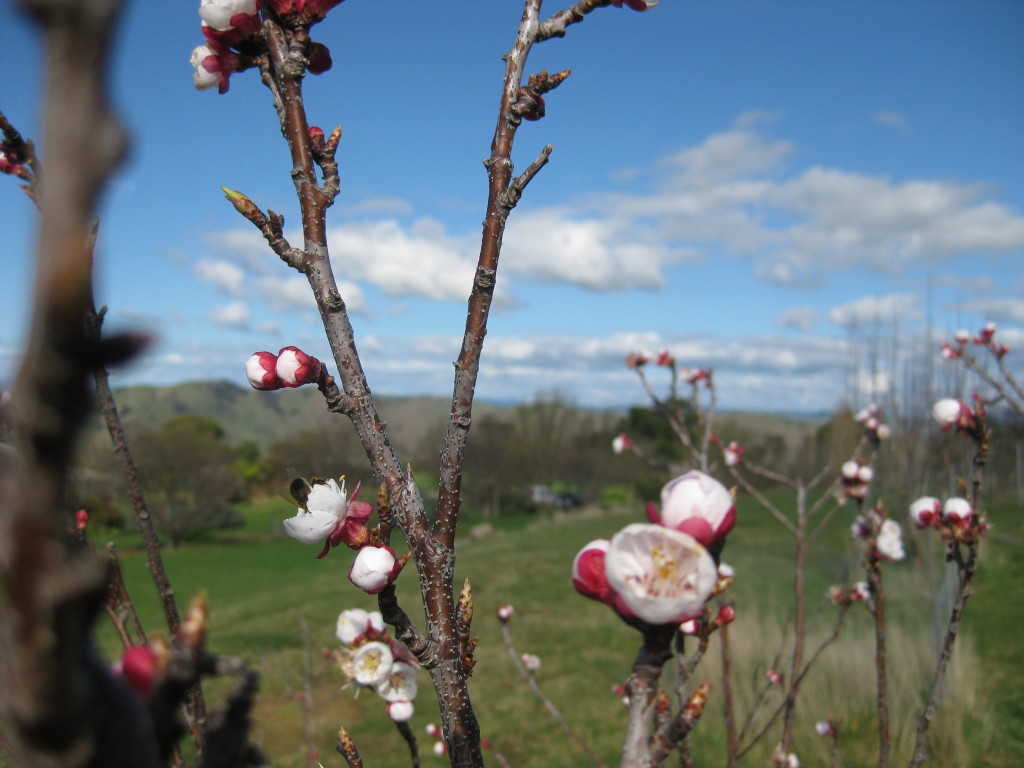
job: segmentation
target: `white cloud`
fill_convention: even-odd
[[[893,111],[879,111],[874,114],[872,120],[878,124],[894,128],[899,131],[906,134],[911,133],[911,127],[909,122],[903,114]]]
[[[846,327],[853,326],[872,326],[887,322],[900,317],[916,317],[920,316],[919,297],[913,294],[898,293],[881,296],[866,296],[851,302],[832,308],[828,314],[829,321],[838,326]]]
[[[664,286],[663,267],[679,257],[637,225],[627,232],[615,218],[576,218],[563,209],[551,208],[513,215],[510,219],[505,233],[502,260],[505,269],[517,277],[547,282],[562,282],[597,291],[641,289],[658,289]]]
[[[349,279],[374,284],[389,296],[419,296],[439,300],[464,301],[470,290],[476,265],[476,247],[469,236],[461,238],[449,235],[441,223],[433,219],[420,218],[408,230],[395,220],[353,222],[330,230],[328,240],[335,272]],[[500,288],[500,297],[507,300],[508,294]]]
[[[817,322],[818,316],[818,311],[812,307],[800,306],[802,307],[793,307],[786,310],[775,320],[775,326],[783,328],[791,328],[804,331],[808,331]]]
[[[987,320],[1000,321],[1018,323],[1024,323],[1024,300],[1009,298],[988,298],[969,301],[960,306],[962,311],[975,313]]]
[[[245,296],[244,285],[245,271],[235,264],[226,261],[214,260],[200,260],[193,265],[193,270],[200,280],[210,284],[219,292],[237,297]]]
[[[216,324],[239,330],[247,330],[250,319],[250,311],[247,305],[239,301],[224,306],[216,307],[209,313],[209,318]]]
[[[316,307],[316,302],[306,277],[300,276],[283,277],[268,275],[255,280],[255,285],[260,297],[273,309],[277,311],[284,311],[308,309]]]
[[[700,145],[682,150],[668,158],[666,162],[679,170],[678,180],[689,186],[705,187],[732,179],[755,175],[777,170],[780,161],[793,151],[792,144],[783,141],[767,142],[754,128],[760,117],[751,113],[740,117],[732,129],[710,136]]]

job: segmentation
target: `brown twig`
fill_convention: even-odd
[[[565,732],[595,763],[603,768],[608,768],[608,764],[604,760],[582,736],[568,722],[557,707],[545,693],[537,681],[535,675],[527,669],[516,649],[512,639],[508,621],[504,620],[500,622],[502,636],[509,656],[520,677],[543,704],[551,716],[562,728]]]

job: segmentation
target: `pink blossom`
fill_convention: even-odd
[[[23,177],[25,173],[25,168],[23,162],[23,158],[10,146],[6,144],[0,143],[0,173]]]
[[[861,601],[865,602],[869,600],[871,595],[871,590],[869,584],[864,581],[859,581],[853,585],[850,596],[852,601]]]
[[[890,519],[886,519],[882,523],[875,540],[875,547],[879,554],[889,560],[895,561],[902,560],[905,556],[902,540],[902,530],[898,523]]]
[[[619,8],[623,7],[624,4],[636,11],[645,11],[655,6],[660,0],[612,0],[612,5]]]
[[[222,31],[241,26],[246,22],[243,18],[257,14],[257,0],[201,0],[199,13],[205,25],[215,30]]]
[[[979,335],[974,341],[975,344],[986,344],[990,343],[996,332],[997,328],[996,324],[993,322],[988,322],[983,327],[979,333]]]
[[[280,350],[277,358],[276,373],[284,387],[296,387],[311,383],[316,383],[320,374],[321,368],[320,361],[293,346],[289,346]]]
[[[704,369],[698,368],[681,368],[678,375],[679,379],[688,383],[696,385],[699,381],[708,379],[708,373]]]
[[[626,367],[632,369],[637,369],[647,364],[650,360],[650,353],[646,352],[630,352],[626,358]]]
[[[658,525],[633,524],[625,527],[612,539],[605,558],[605,571],[609,587],[615,592],[615,609],[623,616],[634,616],[651,624],[681,623],[700,614],[717,581],[717,567],[708,552],[692,536]]]
[[[970,333],[965,329],[958,329],[954,334],[954,339],[957,344],[962,347],[966,345],[970,340]]]
[[[229,88],[229,76],[238,70],[238,55],[225,48],[220,48],[207,44],[196,47],[192,52],[190,63],[196,70],[194,77],[195,88],[203,91],[217,86],[220,94],[226,93]]]
[[[946,398],[936,402],[932,409],[932,415],[935,421],[946,431],[955,426],[958,430],[970,430],[975,424],[975,419],[973,411],[969,405],[963,401],[950,398]]]
[[[253,388],[259,390],[273,390],[281,388],[282,384],[276,373],[277,356],[267,351],[254,353],[245,364],[248,381]]]
[[[88,525],[89,517],[89,513],[83,509],[78,509],[75,514],[75,524],[78,531],[84,531]]]
[[[514,612],[513,606],[505,604],[498,607],[497,612],[498,617],[502,622],[506,622],[510,620]]]
[[[425,728],[425,733],[429,736],[436,738],[438,738],[441,736],[441,732],[436,724],[430,723]]]
[[[961,351],[955,348],[948,343],[942,343],[941,355],[944,360],[952,360],[961,357]]]
[[[743,446],[734,441],[729,443],[727,447],[723,451],[724,461],[726,465],[731,467],[737,465],[741,462],[744,452]]]
[[[336,635],[339,641],[345,645],[355,646],[369,639],[374,639],[384,634],[384,625],[381,613],[376,611],[371,613],[361,609],[348,609],[340,613],[336,623]]]
[[[667,367],[673,366],[675,362],[674,358],[667,349],[661,349],[656,358],[655,363],[660,366]]]
[[[152,648],[147,645],[138,645],[126,649],[114,672],[125,680],[134,691],[145,701],[149,698],[155,686],[156,674],[156,657]]]
[[[841,476],[844,481],[856,481],[861,466],[855,461],[846,461],[841,467]]]
[[[767,678],[773,685],[777,685],[781,686],[783,682],[782,674],[773,669],[769,669],[766,674]]]
[[[720,627],[724,626],[734,621],[736,617],[736,613],[734,607],[731,605],[723,605],[719,610],[713,622],[715,626]]]
[[[583,547],[576,557],[573,564],[572,578],[575,589],[584,596],[603,602],[609,602],[611,592],[606,574],[605,559],[610,546],[610,541],[603,539],[592,541]]]
[[[521,660],[525,668],[531,673],[536,672],[541,668],[541,660],[538,656],[531,654],[525,653],[521,655]]]
[[[651,521],[690,535],[704,546],[708,546],[724,537],[733,527],[735,520],[735,508],[732,496],[723,485],[713,478],[697,470],[693,470],[674,479],[664,486],[661,492],[661,511],[654,510],[652,505],[648,505],[648,517]]]
[[[953,497],[946,500],[942,508],[942,514],[946,521],[951,523],[956,524],[969,519],[974,515],[974,511],[967,499],[957,497]]]
[[[358,587],[370,594],[377,594],[396,578],[402,566],[395,556],[394,552],[389,546],[364,546],[359,551],[348,574],[349,580]]]
[[[833,735],[835,733],[833,725],[830,721],[825,720],[823,721],[818,721],[815,725],[815,729],[818,735],[822,737]]]
[[[433,750],[434,754],[438,756],[444,756],[447,752],[447,747],[444,741],[437,741],[433,746]]]
[[[925,496],[914,501],[910,506],[909,510],[910,518],[918,529],[922,529],[936,524],[941,518],[941,504],[939,499],[933,497]]]
[[[620,454],[633,449],[633,442],[627,433],[621,433],[613,439],[612,443],[613,453]]]

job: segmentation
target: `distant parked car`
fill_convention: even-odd
[[[572,492],[561,492],[554,495],[553,501],[553,505],[557,508],[565,510],[583,506],[583,500],[579,494]]]

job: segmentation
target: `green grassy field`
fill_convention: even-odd
[[[459,543],[458,579],[472,578],[477,611],[473,629],[481,637],[471,691],[484,735],[497,745],[513,766],[581,766],[593,764],[570,742],[517,676],[502,644],[495,610],[502,603],[514,604],[513,634],[519,651],[538,654],[544,663],[536,679],[569,720],[611,764],[616,764],[626,713],[611,688],[625,679],[638,645],[638,634],[618,620],[609,609],[576,595],[569,580],[571,561],[579,547],[594,537],[607,537],[643,513],[592,509],[580,513],[497,522],[488,537],[465,536]],[[304,766],[302,715],[297,695],[302,689],[304,656],[301,620],[309,622],[314,669],[315,736],[325,766],[342,764],[332,748],[339,723],[352,733],[369,766],[408,766],[405,748],[375,693],[341,690],[342,675],[321,658],[318,649],[334,647],[334,621],[341,610],[353,607],[374,608],[374,600],[350,585],[345,577],[353,554],[337,550],[324,560],[315,560],[316,550],[283,537],[279,520],[291,512],[285,501],[268,500],[244,506],[246,527],[211,535],[208,540],[166,553],[167,570],[181,602],[200,589],[207,591],[211,608],[211,650],[242,656],[263,673],[255,734],[279,767]],[[1019,608],[1024,592],[1021,511],[1007,505],[992,512],[997,534],[986,542],[981,568],[963,629],[963,642],[946,689],[946,703],[933,729],[934,766],[1024,766],[1024,655],[1017,640],[1023,625]],[[778,651],[791,617],[791,541],[780,526],[752,504],[742,503],[723,558],[737,569],[735,596],[738,616],[732,630],[741,718]],[[813,732],[814,721],[832,715],[842,727],[844,766],[872,766],[876,747],[873,646],[868,611],[855,605],[841,640],[827,650],[808,678],[799,709],[796,748],[805,766],[827,765],[826,745]],[[887,568],[895,741],[893,766],[906,763],[932,660],[931,603],[926,559],[912,558]],[[829,633],[834,610],[824,597],[828,584],[859,579],[858,556],[847,530],[851,511],[842,510],[810,555],[807,574],[812,643]],[[118,538],[127,582],[148,628],[161,627],[161,616],[136,538]],[[724,764],[721,692],[717,685],[693,742],[697,765]],[[438,718],[427,676],[421,673],[414,732]],[[401,601],[412,616],[421,616],[413,578],[399,579]],[[718,680],[719,657],[712,651],[695,674],[697,680]],[[777,736],[775,731],[742,764],[763,766]],[[430,752],[431,740],[422,739],[424,765],[447,763]],[[112,631],[100,623],[105,646],[116,649]],[[218,698],[224,685],[207,685],[208,699]],[[910,544],[924,546],[925,536],[912,532]]]

